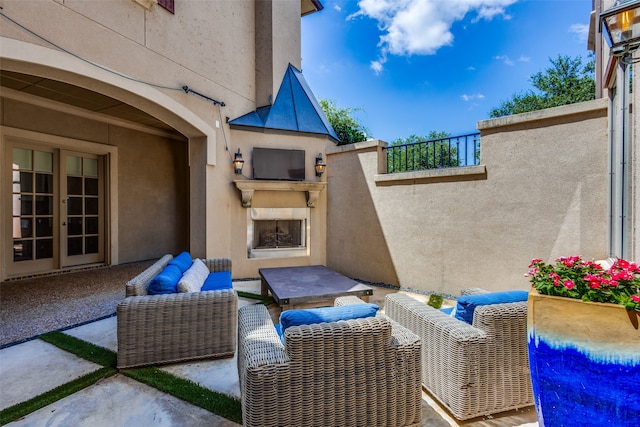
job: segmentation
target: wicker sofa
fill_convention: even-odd
[[[422,383],[427,390],[458,419],[463,420],[534,405],[527,353],[527,302],[504,303],[476,307],[472,325],[450,316],[404,294],[388,294],[385,303],[385,314],[421,337],[423,342],[422,353]],[[486,292],[476,288],[463,291],[464,295]]]
[[[260,304],[240,308],[238,328],[238,366],[244,426],[416,426],[421,424],[420,338],[382,315],[357,319],[290,327],[285,330],[283,343],[266,308]],[[346,297],[348,302],[362,301],[354,297]],[[335,305],[342,305],[339,297]]]
[[[168,263],[172,259],[172,255],[166,255],[126,284],[126,297],[117,307],[117,339],[118,343],[117,364],[118,368],[128,368],[138,366],[163,364],[203,358],[233,356],[236,350],[237,304],[237,293],[232,289],[200,292],[148,295],[147,290],[149,283]],[[231,261],[227,259],[209,259],[203,261],[211,272],[224,271],[231,271]]]

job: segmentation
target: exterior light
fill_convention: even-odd
[[[235,174],[242,174],[242,172],[244,161],[242,157],[242,155],[239,148],[237,149],[239,150],[235,154],[233,162],[232,161]]]
[[[315,169],[316,175],[317,177],[321,177],[325,171],[326,169],[326,165],[323,160],[322,155],[320,152],[316,158]]]
[[[600,18],[603,34],[611,50],[611,55],[622,57],[627,57],[629,53],[637,49],[640,45],[640,0],[617,0],[612,7],[601,13]]]

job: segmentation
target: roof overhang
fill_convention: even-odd
[[[321,0],[301,0],[301,16],[305,16],[319,11],[323,9],[324,7],[320,1]]]

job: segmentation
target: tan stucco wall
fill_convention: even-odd
[[[421,290],[456,295],[464,288],[478,286],[489,290],[526,289],[529,285],[524,275],[531,258],[551,260],[556,257],[577,254],[596,259],[606,258],[607,231],[607,101],[598,100],[585,103],[480,122],[481,140],[481,166],[470,170],[470,175],[458,175],[462,170],[429,172],[398,175],[395,182],[379,172],[379,149],[372,149],[372,145],[387,145],[381,142],[370,142],[348,148],[339,147],[328,151],[329,199],[327,247],[327,264],[351,276],[373,281],[387,276],[390,283]]]

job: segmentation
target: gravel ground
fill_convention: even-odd
[[[0,283],[0,347],[6,346],[27,340],[44,333],[84,323],[115,314],[117,304],[125,298],[125,283],[151,265],[154,260],[82,271]]]

